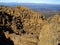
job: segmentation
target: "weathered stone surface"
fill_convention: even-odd
[[[57,43],[58,39],[57,41],[58,35],[56,31],[57,29],[55,24],[52,23],[50,24],[51,23],[47,24],[44,26],[43,27],[40,33],[39,40],[39,44],[37,45],[57,45]]]
[[[40,33],[39,40],[40,38],[40,41],[38,45],[58,45],[59,42],[60,44],[60,15],[56,15],[52,16],[47,19],[48,21],[49,22],[45,25],[43,27]]]
[[[5,44],[1,43],[4,45],[4,44],[8,45],[58,45],[59,42],[60,44],[60,15],[56,15],[51,17],[46,20],[46,19],[43,14],[39,13],[41,12],[36,12],[26,7],[22,6],[10,7],[4,6],[0,6],[0,40],[4,39],[3,40],[6,42],[4,43]]]
[[[2,24],[3,24],[2,28],[4,28],[3,31],[7,39],[9,39],[12,40],[14,42],[14,45],[37,45],[38,44],[38,36],[39,36],[40,31],[42,28],[43,25],[45,25],[47,22],[44,16],[43,16],[44,15],[38,12],[36,12],[26,7],[22,6],[19,7],[19,6],[16,6],[16,7],[6,7],[6,6],[2,6],[0,7],[0,12],[2,12],[0,15],[2,15],[5,16],[2,18],[2,16],[0,16],[2,20],[4,20],[4,21],[2,21]],[[6,17],[5,19],[4,17]],[[5,23],[5,21],[7,22]],[[9,14],[7,15],[7,14]],[[0,24],[1,25],[1,23]],[[8,24],[10,24],[8,25]],[[10,16],[11,16],[11,17]],[[10,17],[10,18],[9,17]],[[10,20],[9,20],[10,19]],[[0,21],[1,22],[1,21]],[[7,25],[6,25],[7,24]],[[5,27],[4,27],[5,26]]]
[[[58,39],[57,39],[60,44],[60,15],[58,14],[54,15],[56,16],[50,16],[52,17],[48,18],[48,22],[50,23],[54,23],[56,27],[55,29],[56,29],[58,35]]]
[[[12,25],[11,26],[15,33],[19,33],[19,31],[18,30],[21,30],[21,29],[25,31],[28,33],[30,32],[30,33],[33,33],[34,32],[35,34],[38,34],[39,31],[38,30],[40,30],[40,27],[43,26],[45,24],[46,20],[45,20],[45,17],[43,16],[44,15],[38,12],[32,11],[32,10],[26,7],[23,6],[20,6],[20,7],[19,6],[16,6],[16,7],[3,7],[4,6],[0,7],[2,11],[2,10],[9,14],[9,15],[13,16],[13,18],[12,19],[13,21],[12,21]],[[11,12],[13,12],[12,14]],[[18,26],[18,29],[17,29]],[[11,10],[13,10],[11,11]],[[37,29],[39,29],[37,30]],[[20,27],[19,26],[20,26]],[[23,28],[23,29],[22,28]],[[36,31],[35,30],[36,30]],[[21,31],[20,32],[21,32]],[[35,31],[35,32],[34,31]]]

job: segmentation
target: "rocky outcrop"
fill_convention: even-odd
[[[57,37],[58,39],[58,34],[56,33],[57,31],[56,32],[57,29],[55,24],[51,23],[52,24],[47,24],[44,26],[43,27],[40,33],[39,40],[39,44],[37,45],[57,45],[57,40],[58,42]]]
[[[51,23],[52,23],[57,27],[55,28],[58,36],[57,41],[58,39],[58,43],[60,43],[60,15],[58,14],[54,15],[56,16],[50,16],[52,17],[48,18],[48,22]]]
[[[45,25],[43,27],[40,33],[39,40],[40,40],[38,45],[59,45],[60,43],[60,15],[56,15],[52,16],[47,19],[48,21],[49,22]]]
[[[1,45],[59,45],[60,43],[60,15],[59,14],[52,16],[47,19],[46,19],[44,15],[39,12],[34,11],[26,7],[22,6],[10,7],[4,6],[0,6],[0,39]]]
[[[1,32],[4,32],[5,38],[8,39],[12,40],[14,44],[15,45],[37,45],[38,43],[39,37],[38,39],[40,31],[42,28],[42,26],[46,24],[47,23],[48,23],[43,15],[44,14],[42,14],[38,12],[36,12],[26,7],[21,6],[19,7],[20,6],[12,7],[0,6],[0,18],[1,16],[0,21],[1,30],[4,30]],[[2,37],[2,36],[1,35],[1,37]],[[7,45],[7,44],[6,43],[6,45]]]

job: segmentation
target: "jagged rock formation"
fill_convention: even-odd
[[[6,37],[5,38],[12,40],[14,43],[14,45],[37,45],[38,43],[38,39],[40,38],[38,38],[40,31],[42,28],[42,26],[46,24],[47,23],[48,23],[43,15],[44,14],[42,14],[38,12],[36,12],[28,8],[22,6],[18,7],[20,6],[12,7],[0,6],[0,18],[1,16],[0,20],[0,24],[1,30],[4,30],[2,31]],[[1,35],[1,37],[2,37],[2,36]],[[7,44],[6,43],[6,45],[7,45]]]
[[[10,7],[4,6],[0,6],[0,41],[1,43],[0,44],[3,45],[59,45],[60,43],[60,15],[58,14],[59,15],[55,15],[51,17],[50,16],[47,20],[44,16],[44,15],[39,12],[34,11],[26,7],[22,6]]]
[[[10,27],[11,23],[12,20],[10,15],[4,12],[0,12],[0,44],[3,45],[14,45],[13,41],[9,38],[6,38],[5,34],[4,33],[4,32],[9,31],[9,33],[13,33],[13,31]]]

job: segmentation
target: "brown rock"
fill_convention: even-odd
[[[14,45],[37,45],[38,42],[38,38],[40,31],[41,30],[43,25],[45,25],[47,22],[44,16],[43,16],[44,15],[38,12],[36,12],[28,8],[23,6],[16,6],[16,7],[5,7],[5,6],[2,6],[0,7],[0,12],[2,12],[2,13],[0,13],[0,15],[3,15],[3,16],[0,16],[3,21],[2,22],[4,22],[2,23],[3,25],[2,28],[4,28],[4,30],[6,30],[6,31],[4,31],[4,34],[5,34],[6,38],[8,38],[11,39],[14,42]],[[4,17],[7,17],[7,18],[4,18]],[[6,27],[5,29],[4,26]],[[6,24],[5,21],[6,21]],[[5,16],[3,17],[3,16]],[[6,28],[8,28],[6,29]],[[8,14],[8,15],[7,15]],[[3,17],[3,18],[2,17]],[[0,22],[1,22],[1,21]],[[1,24],[0,25],[1,25]],[[13,31],[13,32],[12,31]],[[11,33],[12,32],[12,33]]]
[[[56,31],[58,35],[58,41],[60,44],[60,15],[56,14],[56,15],[49,18],[48,21],[50,23],[54,23],[56,27]]]
[[[45,27],[44,25],[40,33],[39,40],[39,41],[38,45],[58,45],[58,44],[57,41],[58,43],[57,37],[58,39],[58,35],[56,31],[57,29],[55,24],[51,23],[48,23],[50,24],[46,24]]]
[[[48,23],[45,25],[43,27],[40,33],[39,40],[40,38],[39,43],[38,45],[58,45],[59,42],[60,44],[60,15],[56,15],[52,16],[46,20],[48,20]]]

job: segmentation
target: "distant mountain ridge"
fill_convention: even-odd
[[[46,17],[48,17],[52,15],[54,15],[59,12],[60,12],[60,4],[49,4],[37,3],[16,3],[10,2],[12,3],[0,3],[0,5],[4,6],[2,5],[11,7],[16,6],[24,6],[29,8],[35,11],[41,12],[41,13],[45,14]]]
[[[60,5],[58,4],[46,4],[34,3],[0,3],[0,5],[11,6],[26,6],[32,9],[39,11],[49,10],[56,11],[60,10]]]

